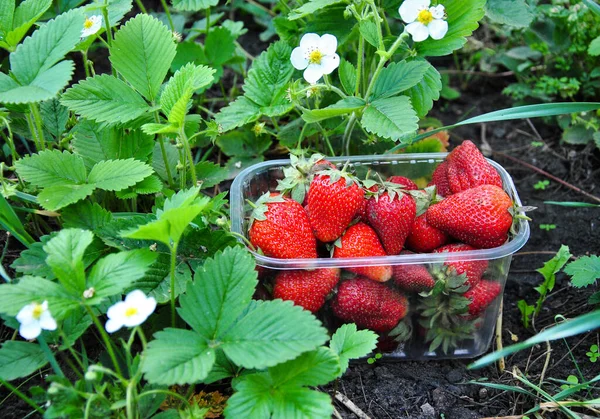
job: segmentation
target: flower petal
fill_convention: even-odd
[[[120,329],[123,325],[121,319],[110,319],[105,323],[105,328],[108,333],[113,333]]]
[[[299,70],[303,70],[307,67],[309,62],[306,58],[304,53],[301,47],[296,47],[292,52],[290,58],[291,62],[294,67],[295,68]]]
[[[41,316],[39,322],[41,328],[45,330],[50,330],[50,331],[58,329],[57,328],[57,324],[55,320],[51,315],[49,311],[45,311]]]
[[[306,81],[311,84],[315,84],[323,75],[324,74],[322,65],[314,64],[310,64],[305,70],[303,74],[303,76]]]
[[[399,12],[400,16],[405,23],[410,23],[415,21],[420,11],[430,6],[430,0],[406,0],[399,6]]]
[[[32,321],[33,319],[33,310],[35,306],[35,302],[30,304],[26,305],[22,308],[21,309],[16,316],[17,321],[21,323],[28,323]]]
[[[328,55],[322,58],[321,62],[322,70],[324,74],[329,74],[333,72],[338,67],[340,63],[340,59],[337,53],[332,55]]]
[[[325,34],[320,38],[319,49],[324,55],[331,55],[335,54],[337,47],[337,38],[333,35],[329,34]]]
[[[304,53],[307,49],[312,48],[318,48],[321,38],[318,34],[314,33],[306,33],[301,39],[300,43],[300,47],[303,51]]]
[[[137,307],[144,304],[147,298],[143,291],[139,290],[134,290],[127,294],[125,301],[126,302],[128,306],[133,306]]]
[[[128,306],[123,302],[122,301],[116,303],[110,307],[107,311],[107,316],[109,319],[113,319],[122,318]]]
[[[141,313],[147,316],[151,315],[154,311],[156,309],[157,303],[154,297],[148,297],[145,302],[143,306],[143,307],[140,308]]]
[[[432,38],[436,40],[442,39],[446,34],[448,30],[448,22],[444,20],[438,19],[434,19],[428,26],[429,33]]]
[[[38,321],[34,321],[27,323],[22,323],[19,329],[19,333],[23,338],[28,340],[37,338],[40,334],[42,329]]]
[[[419,42],[423,41],[427,39],[429,35],[429,31],[427,27],[419,22],[413,22],[406,26],[406,31],[411,34],[414,42]]]
[[[432,7],[429,9],[434,19],[443,19],[445,16],[445,9],[443,5],[438,5],[434,7]]]

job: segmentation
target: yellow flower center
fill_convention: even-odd
[[[135,315],[138,313],[138,309],[134,307],[129,307],[131,308],[127,308],[126,312],[125,310],[125,315],[126,317],[130,317]]]
[[[421,23],[426,26],[434,20],[432,13],[427,9],[423,9],[425,10],[420,11],[417,17],[417,21]]]
[[[321,64],[321,61],[323,57],[323,55],[319,50],[315,50],[309,53],[309,63],[312,64]]]
[[[43,313],[44,311],[43,306],[40,304],[35,304],[32,314],[34,319],[39,319]]]
[[[86,19],[83,26],[84,26],[85,29],[90,29],[93,25],[94,24],[91,20],[86,18]]]

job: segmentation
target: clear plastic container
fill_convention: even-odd
[[[501,293],[478,318],[464,317],[470,322],[468,337],[463,336],[444,350],[441,346],[430,352],[431,342],[427,342],[427,329],[421,325],[424,297],[419,294],[403,292],[409,299],[409,310],[404,320],[405,324],[411,326],[410,339],[399,343],[386,334],[382,334],[380,349],[388,359],[421,359],[468,358],[475,357],[487,351],[492,339],[503,291],[513,254],[524,246],[530,233],[528,222],[521,219],[516,226],[516,231],[504,245],[495,248],[451,253],[427,253],[379,257],[353,258],[281,259],[263,256],[251,250],[258,266],[265,268],[259,278],[266,284],[272,284],[275,276],[283,270],[309,270],[319,268],[341,268],[343,281],[348,268],[373,266],[422,265],[430,271],[443,270],[445,262],[488,261],[483,278],[500,284]],[[283,178],[282,168],[289,165],[289,160],[273,160],[254,165],[241,172],[233,182],[230,193],[231,230],[247,237],[248,222],[251,209],[246,200],[253,202],[268,191],[275,191],[278,180]],[[424,154],[408,154],[327,158],[334,164],[342,166],[348,162],[358,177],[364,179],[368,169],[380,173],[382,178],[397,175],[428,182],[435,168],[446,157],[447,153],[428,153]],[[496,162],[488,160],[501,176],[505,190],[517,205],[521,203],[513,182],[506,170]],[[316,314],[332,332],[344,322],[336,318],[328,303]],[[393,281],[387,281],[385,285],[395,289]]]

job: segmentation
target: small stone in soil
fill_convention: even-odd
[[[446,376],[447,380],[451,383],[458,383],[458,382],[462,381],[463,377],[462,371],[459,369],[452,369]]]
[[[435,410],[429,403],[425,403],[420,407],[424,415],[431,416],[435,416]]]

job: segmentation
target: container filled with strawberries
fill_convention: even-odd
[[[373,330],[380,335],[379,348],[387,357],[415,359],[473,357],[487,351],[491,341],[512,255],[525,244],[529,236],[529,226],[511,177],[499,164],[485,158],[471,141],[465,141],[450,153],[408,154],[327,158],[319,155],[260,163],[245,170],[235,179],[231,189],[231,213],[232,231],[247,238],[246,244],[255,257],[261,286],[259,298],[277,298],[290,301],[314,313],[333,331],[345,323],[354,323],[360,328]]]

